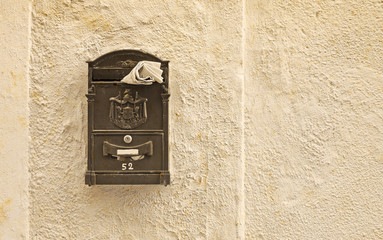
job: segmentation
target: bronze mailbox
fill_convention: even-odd
[[[85,183],[89,185],[104,184],[159,184],[168,185],[170,181],[170,175],[168,169],[168,100],[170,95],[168,89],[168,61],[163,61],[153,55],[134,50],[122,50],[106,54],[93,61],[88,61],[88,84],[89,88],[87,96],[88,100],[88,167],[85,178]],[[140,76],[146,68],[136,66],[145,66],[153,73],[153,78],[149,77],[138,83],[133,77],[129,81],[128,76]],[[128,78],[128,83],[122,82]],[[154,68],[157,63],[158,69]]]

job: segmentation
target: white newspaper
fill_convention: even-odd
[[[137,64],[128,75],[124,77],[124,78],[120,81],[128,84],[139,85],[150,85],[154,82],[162,83],[163,81],[162,74],[163,70],[160,69],[161,64],[160,62],[146,61],[141,61],[137,63]]]

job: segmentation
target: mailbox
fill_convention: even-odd
[[[135,50],[123,50],[108,53],[88,63],[88,94],[86,94],[88,101],[88,154],[87,171],[85,177],[86,185],[109,184],[159,184],[168,185],[170,181],[170,175],[168,169],[168,106],[169,92],[168,61],[163,61],[153,55]],[[150,78],[145,79],[141,82],[124,82],[125,78],[139,74],[146,69],[136,67],[143,63],[157,64],[157,71],[152,71],[156,77],[163,80],[154,81]],[[151,69],[149,64],[147,69]]]

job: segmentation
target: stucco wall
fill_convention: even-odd
[[[240,160],[241,121],[240,108],[241,77],[236,74],[241,68],[242,6],[239,1],[215,3],[208,1],[113,1],[46,1],[35,1],[33,5],[32,51],[30,97],[31,123],[30,185],[31,217],[30,235],[32,239],[201,239],[223,238],[232,239],[237,238],[239,173],[236,169]],[[171,91],[170,108],[170,127],[171,185],[167,187],[159,186],[95,186],[89,187],[84,184],[84,172],[86,168],[86,135],[87,111],[85,94],[87,90],[87,61],[110,51],[124,48],[139,49],[170,61],[170,87]]]
[[[0,239],[25,239],[28,235],[28,145],[29,140],[28,129],[28,74],[30,45],[29,41],[30,21],[30,2],[26,0],[19,1],[3,0],[0,3],[0,121]]]
[[[246,236],[250,239],[383,239],[383,31],[383,1],[256,1],[248,0],[246,10],[246,79],[245,84],[246,142]]]
[[[62,1],[40,0],[0,2],[1,51],[0,130],[0,239],[296,239],[383,239],[383,233],[383,30],[383,3],[379,1],[269,1],[262,0],[194,1],[124,1],[116,0]],[[116,49],[139,49],[170,61],[170,160],[171,186],[86,186],[83,179],[86,168],[87,78],[87,61]]]

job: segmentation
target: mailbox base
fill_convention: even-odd
[[[140,185],[154,185],[161,184],[167,186],[170,182],[170,175],[168,171],[159,172],[153,173],[105,173],[99,172],[87,171],[85,177],[85,183],[90,186],[93,185],[119,185],[123,184]]]

